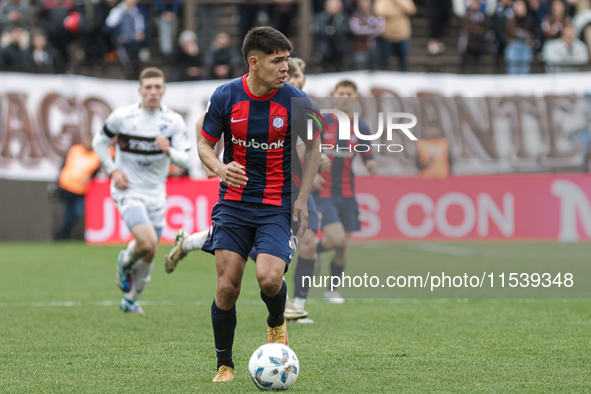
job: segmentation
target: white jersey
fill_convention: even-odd
[[[109,138],[118,137],[115,158],[116,168],[127,175],[129,182],[129,188],[124,191],[116,188],[112,180],[111,185],[111,193],[113,197],[136,197],[152,199],[164,199],[166,195],[165,184],[169,171],[171,161],[169,156],[163,153],[155,144],[155,138],[161,136],[169,138],[172,148],[182,152],[190,151],[190,144],[186,130],[186,125],[181,115],[166,107],[162,106],[160,110],[152,113],[141,108],[139,103],[114,110],[106,120],[103,132]]]

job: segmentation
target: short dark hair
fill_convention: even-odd
[[[163,72],[159,69],[155,67],[150,67],[145,69],[140,73],[139,80],[141,85],[143,79],[152,78],[156,78],[160,77],[161,78],[165,81],[165,76]]]
[[[339,87],[353,87],[353,88],[357,94],[357,87],[356,83],[350,80],[342,80],[338,82],[334,89],[335,92]]]
[[[280,32],[270,27],[257,27],[250,30],[245,37],[242,48],[243,56],[248,67],[249,63],[248,61],[249,53],[254,50],[260,51],[267,55],[283,50],[291,51],[293,47],[289,40]]]
[[[305,70],[306,64],[302,59],[295,57],[289,57],[287,63],[288,61],[288,75],[290,78],[293,77],[294,73],[295,73],[296,69],[300,69],[301,73],[303,74]]]

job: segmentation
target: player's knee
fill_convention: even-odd
[[[238,299],[240,292],[240,286],[236,285],[229,281],[225,281],[218,284],[217,291],[218,298],[228,301],[234,301]]]
[[[340,234],[333,236],[333,242],[334,248],[339,249],[341,249],[346,248],[347,244],[347,240],[344,234]]]
[[[259,280],[259,286],[262,291],[269,296],[273,296],[277,294],[281,289],[283,281],[282,277],[278,279],[273,277],[269,277],[261,278]]]
[[[157,248],[157,240],[155,239],[147,239],[139,241],[138,241],[136,245],[136,251],[139,255],[145,257],[149,257],[146,255],[155,255]]]
[[[307,230],[302,238],[299,243],[300,252],[300,256],[307,259],[313,259],[316,251],[316,242],[315,231]]]

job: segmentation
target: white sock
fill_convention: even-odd
[[[124,295],[129,301],[136,302],[140,297],[146,285],[151,279],[151,272],[154,265],[154,261],[147,263],[142,258],[133,265],[133,284],[132,289]]]
[[[293,302],[296,307],[301,310],[303,310],[305,306],[306,300],[306,298],[295,297]]]
[[[136,252],[135,250],[136,242],[134,238],[128,245],[123,258],[122,265],[125,268],[129,268],[127,267],[133,266],[140,257]]]
[[[195,250],[200,250],[205,242],[207,238],[209,232],[210,231],[206,230],[204,231],[192,234],[183,241],[181,247],[182,251],[185,253]]]

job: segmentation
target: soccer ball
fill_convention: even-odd
[[[285,345],[280,343],[268,343],[259,347],[252,355],[249,362],[249,373],[255,385],[262,390],[271,390],[275,391],[282,390],[286,390],[294,384],[299,374],[299,361],[292,349]]]

